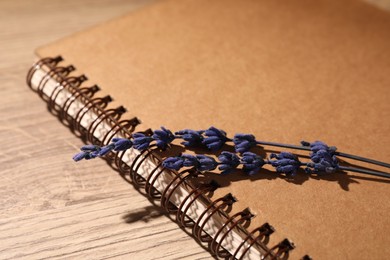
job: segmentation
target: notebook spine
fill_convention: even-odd
[[[201,174],[193,170],[187,170],[180,172],[173,172],[163,167],[153,147],[141,152],[135,157],[130,166],[124,162],[125,152],[120,152],[106,158],[112,167],[119,171],[123,178],[130,182],[142,193],[148,196],[151,200],[160,204],[175,220],[178,224],[209,250],[213,254],[219,258],[230,259],[246,259],[251,248],[256,247],[262,254],[262,259],[288,259],[289,251],[294,248],[293,244],[286,239],[272,247],[268,247],[269,238],[274,231],[273,227],[266,223],[250,232],[245,229],[250,223],[253,215],[248,208],[231,216],[227,215],[236,200],[232,194],[228,194],[211,202],[210,195],[219,187],[215,181],[192,184],[191,180]],[[85,75],[70,76],[76,70],[73,65],[67,66],[59,66],[63,60],[61,56],[51,58],[43,58],[32,66],[27,75],[27,85],[47,103],[49,111],[58,118],[64,125],[68,126],[75,135],[88,142],[99,145],[107,145],[113,137],[119,134],[130,139],[136,127],[141,122],[136,118],[120,120],[126,110],[123,106],[107,109],[108,104],[113,100],[110,96],[100,97],[94,95],[101,89],[96,85],[86,87],[81,85],[88,79]],[[234,230],[238,230],[242,237],[242,241],[232,254],[223,247],[229,235]],[[217,213],[223,220],[222,225],[213,236],[206,232],[205,228]],[[207,206],[195,221],[189,217],[189,212],[198,200],[204,201]],[[156,183],[160,175],[170,173],[173,177],[161,192],[156,188]],[[179,188],[184,186],[189,191],[188,195],[180,200],[179,206],[172,203],[172,197]],[[146,178],[138,173],[148,159],[156,162],[156,167],[152,169]],[[111,129],[103,134],[102,138],[96,138],[99,125],[108,123]],[[96,116],[86,127],[82,125],[82,121],[91,110]],[[82,106],[71,117],[69,110],[76,101],[81,102]],[[60,105],[56,101],[63,91],[69,94]],[[49,95],[45,89],[53,79],[56,83]],[[33,79],[38,71],[43,73],[34,84]]]

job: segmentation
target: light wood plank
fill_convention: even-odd
[[[78,1],[46,0],[27,1],[19,0],[2,0],[0,4],[0,174],[1,178],[0,191],[0,259],[109,259],[208,259],[212,257],[190,237],[126,182],[102,160],[98,160],[76,164],[70,159],[82,144],[67,128],[60,124],[56,118],[49,114],[43,101],[26,86],[25,76],[34,59],[34,50],[39,46],[136,9],[153,1],[147,0],[126,1],[122,0],[82,0]]]
[[[123,258],[130,257],[136,259],[161,259],[159,257],[185,259],[205,258],[204,254],[189,236],[177,227],[176,223],[163,216],[163,212],[150,205],[149,201],[138,195],[124,194],[110,198],[81,203],[61,209],[42,211],[35,214],[0,221],[0,240],[1,246],[0,259],[84,259],[93,257],[95,259]],[[181,247],[173,246],[177,240],[180,240]]]

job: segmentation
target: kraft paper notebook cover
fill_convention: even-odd
[[[390,159],[390,14],[356,0],[328,1],[273,1],[195,0],[169,1],[159,2],[141,10],[39,48],[36,53],[40,58],[62,56],[64,64],[73,64],[76,69],[69,76],[85,74],[88,79],[82,86],[98,84],[101,89],[94,97],[102,97],[108,94],[115,100],[105,110],[122,105],[127,109],[128,118],[135,116],[142,121],[135,131],[164,126],[174,131],[182,129],[206,129],[212,125],[224,130],[231,136],[235,133],[250,133],[262,140],[299,144],[301,140],[313,141],[321,140],[344,151],[383,161]],[[213,194],[211,201],[230,193],[238,200],[231,209],[230,216],[248,207],[255,216],[247,229],[247,233],[268,221],[276,230],[265,244],[270,248],[287,238],[296,245],[289,253],[290,259],[298,259],[307,254],[314,259],[382,259],[390,254],[389,181],[350,172],[317,177],[300,173],[292,180],[265,169],[252,178],[239,172],[228,176],[206,175],[221,185]],[[235,246],[227,250],[233,255]],[[54,72],[50,80],[57,80]],[[232,244],[241,242],[228,241]]]

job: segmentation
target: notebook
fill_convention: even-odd
[[[231,138],[236,133],[251,133],[261,140],[298,144],[302,140],[310,141],[321,140],[341,151],[386,161],[390,158],[390,47],[390,14],[356,0],[327,1],[213,0],[166,0],[41,47],[35,52],[40,60],[28,75],[29,84],[48,102],[51,112],[55,114],[80,137],[90,142],[107,144],[113,136],[129,137],[132,132],[158,128],[164,126],[174,131],[188,128],[198,130],[214,126],[226,131]],[[320,176],[300,173],[293,179],[278,175],[266,168],[253,177],[238,172],[230,175],[208,173],[197,178],[186,172],[173,172],[162,169],[159,163],[164,154],[149,150],[141,153],[134,151],[112,155],[109,161],[141,191],[172,213],[178,223],[216,256],[243,259],[271,258],[356,259],[382,259],[389,255],[390,208],[388,180],[350,172]],[[265,147],[267,155],[273,148]]]

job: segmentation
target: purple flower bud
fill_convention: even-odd
[[[256,143],[255,136],[250,134],[236,134],[233,139],[233,140],[235,147],[235,151],[242,154],[243,153],[249,151],[252,147],[256,146]]]
[[[87,151],[85,152],[83,151],[79,153],[74,156],[73,155],[73,160],[76,161],[76,162],[84,159],[87,160],[93,159],[99,156],[99,151],[95,151],[91,152]]]
[[[243,164],[243,171],[250,175],[253,175],[259,172],[260,168],[265,164],[264,160],[259,156],[251,152],[244,152],[241,159],[241,164]]]
[[[305,169],[306,172],[311,174],[312,173],[320,174],[323,173],[333,173],[337,171],[339,167],[338,159],[335,155],[336,147],[329,147],[324,143],[320,141],[316,141],[312,143],[304,142],[303,140],[302,145],[306,146],[310,146],[311,151],[310,157],[312,162],[307,164],[307,166]]]
[[[131,140],[124,138],[113,138],[112,141],[114,144],[115,145],[114,150],[117,151],[124,151],[129,149],[133,146],[133,142]]]
[[[89,152],[81,152],[77,153],[76,155],[74,155],[72,159],[76,162],[77,162],[84,159],[88,153]]]
[[[333,173],[337,171],[339,167],[338,161],[337,157],[325,150],[319,150],[319,151],[310,155],[312,162],[312,163],[307,164],[306,172],[311,173]]]
[[[175,170],[177,171],[178,170],[183,167],[183,162],[184,160],[180,157],[169,157],[163,161],[162,166],[168,169]]]
[[[203,136],[201,135],[205,132],[203,131],[196,131],[188,129],[184,129],[186,130],[182,130],[175,133],[177,135],[185,141],[180,143],[184,145],[184,146],[191,147],[201,144],[203,140]]]
[[[199,163],[197,166],[197,170],[202,171],[207,171],[214,170],[218,165],[218,164],[214,158],[204,155],[196,155],[196,159],[197,158]]]
[[[218,169],[222,171],[221,173],[223,174],[227,174],[231,172],[232,170],[237,168],[240,163],[240,159],[239,158],[236,154],[229,152],[224,151],[218,156],[218,160],[220,161]]]
[[[299,161],[297,156],[291,153],[287,152],[282,152],[278,154],[271,153],[270,158],[273,159],[277,159],[275,160],[269,160],[268,162],[274,167],[275,167],[277,172],[280,173],[285,173],[285,174],[290,176],[294,176],[301,165],[301,162]]]
[[[211,150],[214,151],[219,150],[225,143],[225,142],[229,140],[226,136],[226,132],[223,131],[214,127],[210,127],[209,129],[205,131],[205,135],[208,136],[201,142],[205,145]]]
[[[101,148],[99,152],[96,154],[99,156],[105,156],[105,155],[113,150],[115,146],[113,143],[110,144]]]
[[[95,151],[91,152],[87,152],[86,156],[85,157],[86,160],[94,159],[95,158],[99,156],[100,156],[98,151]]]
[[[152,138],[156,141],[157,148],[158,147],[163,150],[165,150],[168,146],[175,138],[175,137],[171,131],[163,127],[161,127],[161,130],[155,130],[153,136],[152,134]]]
[[[194,167],[196,170],[201,171],[206,171],[213,170],[217,167],[218,163],[211,157],[203,155],[195,155],[197,156],[187,154],[183,154],[183,155],[176,157],[170,157],[165,160],[164,159],[163,166],[170,169],[178,170],[184,166],[185,167]]]
[[[304,146],[310,146],[311,151],[314,153],[318,152],[320,150],[325,150],[333,155],[337,149],[335,146],[331,146],[329,147],[328,145],[321,141],[316,141],[312,143],[305,141],[301,141],[301,144]]]
[[[153,138],[145,135],[146,134],[140,133],[134,133],[133,136],[133,147],[136,149],[141,151],[147,149],[152,141],[153,141]]]
[[[193,155],[187,154],[182,154],[181,157],[184,161],[183,162],[183,166],[188,167],[198,167],[199,163],[197,157]]]
[[[80,148],[80,150],[84,152],[88,152],[99,151],[100,149],[100,147],[96,145],[86,145]]]

